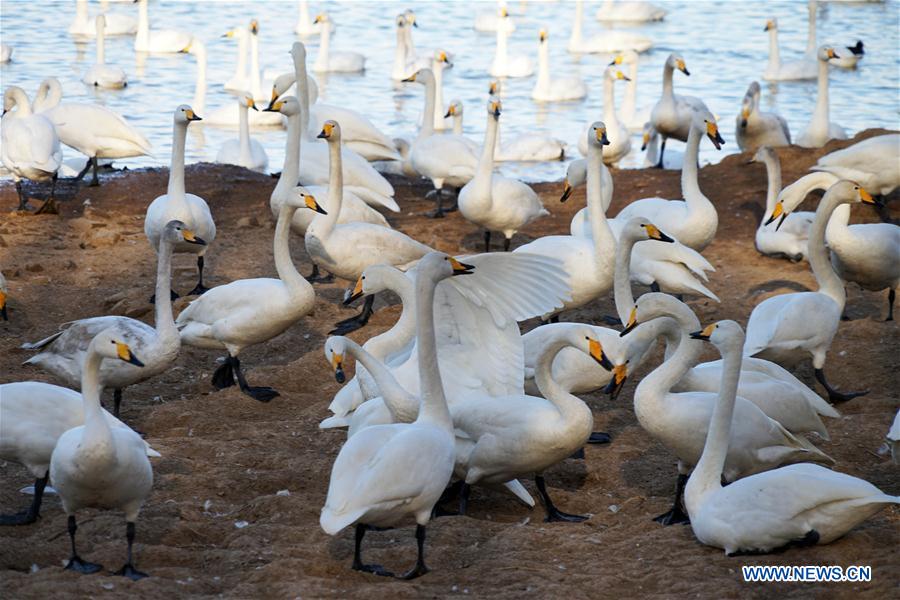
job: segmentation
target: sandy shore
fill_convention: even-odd
[[[69,552],[64,518],[57,497],[46,498],[42,519],[33,526],[0,529],[0,598],[221,596],[239,598],[518,596],[579,598],[695,595],[701,597],[858,595],[887,598],[900,582],[900,509],[885,510],[834,544],[762,557],[728,558],[719,550],[699,545],[688,527],[662,528],[650,519],[668,508],[675,474],[673,458],[637,425],[630,403],[639,372],[614,404],[599,394],[584,397],[595,411],[596,427],[614,435],[611,445],[586,448],[586,461],[567,460],[546,474],[552,495],[563,510],[595,515],[584,524],[544,524],[541,508],[530,511],[501,495],[478,490],[472,496],[469,516],[440,518],[429,527],[427,557],[432,573],[410,583],[351,572],[353,532],[328,537],[317,525],[331,465],[345,434],[317,428],[337,387],[321,350],[332,323],[353,313],[339,302],[347,281],[319,287],[315,312],[281,336],[242,355],[251,382],[276,387],[283,395],[265,406],[232,389],[217,393],[208,382],[218,353],[185,348],[169,373],[127,390],[122,416],[164,456],[154,462],[156,485],[138,523],[137,566],[152,576],[137,583],[104,574],[83,577],[61,569]],[[9,323],[0,322],[0,381],[51,380],[45,373],[19,365],[30,355],[17,346],[49,335],[61,322],[102,314],[123,314],[151,321],[155,258],[143,234],[143,210],[166,186],[166,169],[125,172],[106,177],[101,188],[61,186],[63,201],[59,217],[15,214],[16,196],[11,182],[0,184],[0,265],[10,284]],[[867,479],[889,493],[900,493],[900,470],[877,452],[898,406],[897,369],[900,346],[897,323],[884,323],[887,297],[848,286],[848,312],[852,320],[841,324],[826,366],[832,382],[841,389],[870,389],[870,394],[841,406],[842,418],[827,422],[833,440],[817,444],[838,461],[836,469]],[[730,317],[745,324],[753,305],[772,294],[816,288],[808,266],[760,256],[753,247],[753,235],[764,206],[766,179],[764,165],[746,165],[749,155],[735,155],[700,171],[700,187],[719,209],[717,240],[703,253],[718,268],[708,285],[723,301],[691,300],[701,322]],[[220,231],[207,256],[208,285],[218,285],[243,277],[275,276],[271,244],[274,225],[267,202],[275,179],[236,168],[205,164],[187,168],[187,190],[208,199]],[[403,213],[387,215],[392,225],[441,250],[457,253],[481,251],[482,232],[455,213],[440,221],[424,219],[426,185],[397,179],[394,183]],[[874,579],[870,584],[744,584],[739,567],[746,564],[871,565]],[[79,553],[116,571],[125,557],[124,520],[117,514],[86,511],[79,515]],[[632,200],[648,196],[680,197],[678,171],[615,170],[615,199],[610,215]],[[514,247],[542,235],[567,232],[570,217],[585,204],[583,189],[560,205],[560,182],[534,185],[552,214],[515,236]],[[402,572],[415,560],[413,527],[367,535],[366,558]],[[16,490],[32,482],[23,467],[1,463],[0,506],[5,513],[30,501]],[[835,141],[822,150],[780,149],[785,184],[796,180],[820,155],[851,143]],[[381,298],[371,324],[351,336],[360,342],[390,327],[400,311]],[[564,320],[593,322],[612,311],[612,296],[564,316]],[[193,260],[176,256],[175,290],[185,292],[195,284]],[[293,237],[293,256],[301,272],[310,271],[302,241]],[[853,222],[877,220],[871,208],[856,207]],[[797,376],[815,386],[808,364]]]

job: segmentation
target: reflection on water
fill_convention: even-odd
[[[444,73],[444,102],[459,98],[465,105],[465,132],[480,142],[485,126],[484,109],[495,37],[472,30],[473,13],[488,7],[470,2],[311,2],[310,11],[328,10],[336,26],[331,48],[356,50],[368,56],[365,74],[317,76],[321,101],[361,110],[389,136],[413,137],[424,105],[423,88],[416,84],[397,84],[389,78],[395,40],[393,16],[407,8],[415,8],[419,27],[413,31],[418,50],[441,47],[454,54],[454,67]],[[196,69],[190,55],[135,55],[132,36],[106,39],[107,61],[125,69],[130,80],[127,89],[94,91],[79,80],[95,58],[95,43],[78,43],[65,32],[75,13],[74,1],[1,0],[3,41],[14,46],[13,62],[0,67],[3,86],[20,84],[31,96],[42,78],[53,74],[61,79],[67,99],[101,103],[126,116],[152,141],[155,155],[120,162],[131,166],[166,165],[170,153],[171,113],[178,104],[192,102]],[[767,37],[763,30],[766,18],[778,17],[782,60],[798,59],[806,44],[806,2],[669,2],[654,0],[670,11],[665,21],[627,29],[653,38],[654,48],[640,57],[637,108],[654,103],[660,91],[662,65],[669,52],[678,51],[685,57],[692,76],[676,75],[676,91],[701,97],[718,117],[727,144],[720,153],[704,142],[701,161],[717,161],[727,152],[734,152],[734,117],[749,82],[760,78],[767,61]],[[823,3],[818,12],[818,41],[842,48],[862,38],[867,52],[858,70],[831,69],[831,118],[853,132],[875,126],[898,128],[900,105],[898,97],[898,3],[894,1],[881,3]],[[580,102],[539,106],[529,98],[536,77],[507,80],[503,86],[503,132],[508,137],[531,132],[548,134],[566,141],[575,155],[577,140],[589,122],[602,118],[601,74],[610,57],[598,55],[572,56],[565,49],[575,5],[567,2],[513,2],[509,6],[518,27],[510,39],[510,52],[536,57],[538,29],[549,29],[552,70],[556,76],[577,74],[588,80],[589,98]],[[221,86],[234,72],[237,50],[236,40],[222,38],[225,31],[255,18],[260,22],[261,67],[271,73],[291,70],[289,52],[297,15],[296,1],[245,2],[150,1],[151,27],[190,30],[208,46],[207,112],[235,100]],[[786,116],[795,137],[808,121],[815,98],[815,81],[763,84],[763,107]],[[222,143],[236,132],[194,124],[187,145],[187,162],[212,161]],[[533,180],[561,179],[566,165],[558,162],[535,165],[503,165],[504,172]],[[267,130],[253,133],[268,151],[271,168],[278,170],[283,160],[284,132]],[[604,30],[592,17],[599,2],[586,5],[585,36],[601,36]],[[137,5],[113,2],[106,10],[137,15]],[[640,166],[639,137],[624,166]],[[317,53],[318,38],[307,40],[311,65]],[[102,6],[92,0],[89,11],[93,17]]]

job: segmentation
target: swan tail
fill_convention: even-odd
[[[31,343],[25,343],[20,346],[21,349],[32,350],[40,349],[45,347],[61,336],[64,331],[63,329],[39,341]],[[23,363],[24,364],[31,363],[35,357],[33,357]]]
[[[319,429],[323,429],[340,428],[349,427],[351,419],[349,415],[345,416],[339,416],[335,415],[322,420],[319,425]]]
[[[526,505],[532,508],[535,506],[535,502],[533,498],[530,494],[518,480],[514,479],[504,483],[503,486]]]
[[[162,455],[157,451],[153,449],[150,445],[145,442],[144,441],[145,446],[146,454],[148,457],[155,458],[160,458]]]
[[[394,212],[400,212],[400,208],[392,196],[385,195],[368,188],[357,186],[346,186],[345,189],[351,191],[355,194],[368,205],[374,207],[383,207]]]
[[[360,508],[350,512],[340,514],[336,513],[326,505],[322,510],[320,517],[320,525],[325,532],[330,535],[335,535],[348,526],[354,523],[365,514],[367,508]]]

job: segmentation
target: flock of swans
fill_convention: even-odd
[[[196,58],[199,76],[194,103],[175,108],[168,188],[147,206],[143,231],[157,255],[154,326],[126,317],[106,315],[65,323],[47,338],[22,346],[37,352],[27,361],[82,392],[33,380],[0,385],[0,458],[24,465],[35,478],[34,498],[27,511],[0,517],[0,525],[32,524],[39,515],[43,492],[51,482],[68,517],[71,555],[65,568],[87,574],[102,569],[76,552],[76,512],[89,506],[125,512],[128,552],[120,575],[140,580],[132,552],[138,514],[152,491],[154,450],[118,417],[124,389],[169,370],[183,345],[225,351],[210,380],[217,389],[236,386],[249,398],[268,403],[279,395],[274,387],[250,385],[240,363],[242,350],[271,340],[309,315],[317,301],[314,283],[336,277],[353,284],[344,303],[366,297],[362,312],[338,324],[323,350],[340,388],[320,428],[348,428],[346,441],[335,459],[319,524],[329,535],[355,528],[353,568],[383,576],[391,572],[362,560],[361,544],[367,531],[415,522],[418,557],[406,579],[425,575],[426,527],[458,495],[456,514],[465,514],[474,487],[505,490],[528,507],[536,502],[521,480],[532,477],[548,521],[581,522],[589,517],[560,511],[551,498],[543,473],[590,443],[609,443],[609,435],[593,430],[592,410],[576,395],[603,389],[614,396],[661,343],[666,359],[639,382],[633,398],[637,422],[678,460],[673,508],[656,519],[664,524],[689,523],[699,541],[735,555],[832,541],[898,498],[830,467],[836,462],[810,441],[829,438],[826,421],[840,416],[835,406],[866,393],[837,390],[827,379],[824,366],[846,304],[845,283],[888,293],[888,321],[900,279],[900,226],[888,223],[849,225],[853,205],[874,205],[900,185],[900,134],[878,135],[822,157],[809,174],[783,188],[776,147],[792,143],[785,120],[760,110],[760,85],[751,82],[734,125],[739,146],[769,171],[766,210],[755,237],[762,254],[809,262],[819,289],[770,297],[753,308],[745,329],[731,320],[703,326],[681,295],[719,299],[707,286],[714,267],[701,254],[717,235],[718,212],[698,184],[698,151],[704,140],[721,150],[719,122],[701,98],[675,94],[676,72],[690,76],[685,57],[674,52],[664,61],[662,95],[643,117],[632,89],[617,113],[612,89],[619,82],[636,84],[636,55],[652,43],[630,33],[583,39],[581,1],[569,49],[615,53],[603,74],[604,116],[587,126],[578,147],[585,158],[569,164],[562,202],[576,186],[586,185],[586,206],[573,217],[568,235],[544,236],[509,252],[490,252],[492,232],[502,233],[507,251],[516,232],[550,213],[530,185],[495,172],[498,160],[558,160],[558,141],[531,136],[500,143],[502,107],[498,82],[485,93],[485,137],[480,144],[462,133],[462,102],[443,103],[441,72],[453,63],[446,50],[417,53],[412,43],[413,12],[396,15],[397,47],[392,78],[423,86],[424,112],[416,134],[392,141],[358,111],[319,103],[303,42],[292,43],[293,72],[278,75],[262,88],[255,23],[227,34],[239,41],[237,72],[225,85],[238,92],[235,105],[218,116],[240,130],[219,152],[219,160],[264,172],[269,160],[250,134],[253,124],[286,127],[284,164],[270,198],[276,278],[248,278],[211,288],[204,285],[204,255],[215,250],[216,217],[204,199],[187,191],[184,139],[191,124],[205,121],[205,45],[186,31],[149,29],[147,2],[140,0],[139,19],[88,18],[86,0],[79,0],[70,33],[97,38],[97,63],[84,78],[89,85],[125,86],[125,78],[103,60],[103,35],[135,35],[136,52],[186,52]],[[59,82],[49,77],[32,100],[16,85],[5,88],[1,160],[14,176],[22,211],[29,207],[21,179],[55,182],[62,164],[61,143],[82,153],[97,185],[98,160],[147,154],[150,144],[124,118],[98,105],[63,101]],[[375,167],[431,181],[435,191],[434,219],[455,210],[484,233],[484,253],[453,258],[393,228],[380,210],[399,211],[392,186]],[[660,143],[652,163],[664,167],[668,139],[686,142],[681,168],[682,200],[654,197],[631,202],[614,217],[606,215],[614,192],[609,169],[630,151],[630,132],[643,130],[645,145]],[[815,46],[815,15],[810,16],[812,46],[798,64],[780,62],[775,19],[769,21],[771,56],[765,79],[819,78],[817,104],[799,144],[813,148],[846,134],[829,120],[829,65],[859,61],[863,47]],[[303,1],[296,33],[321,37],[312,72],[351,72],[365,69],[365,56],[329,46],[334,24],[325,13],[312,19]],[[510,55],[505,41],[516,29],[503,7],[497,14],[475,15],[475,29],[497,31],[497,52],[488,72],[508,79],[533,73],[530,57]],[[535,100],[553,102],[583,97],[584,82],[550,72],[546,57],[547,33],[541,30]],[[344,335],[367,324],[376,294],[387,290],[399,295],[403,310],[394,326],[360,345]],[[191,304],[173,315],[172,263],[180,253],[196,257],[198,277]],[[609,22],[655,21],[667,13],[647,2],[604,3],[596,18]],[[616,305],[608,327],[559,321],[560,315],[611,293]],[[305,278],[290,259],[291,235],[300,236],[316,271]],[[827,398],[818,395],[788,370],[809,358]],[[810,190],[826,190],[814,214],[796,211]],[[719,350],[722,360],[700,363],[706,341]],[[518,323],[534,317],[545,322],[522,336]],[[113,390],[113,414],[101,408],[100,396]],[[0,277],[0,314],[6,319],[6,283]],[[356,358],[356,375],[347,382],[345,362]],[[55,211],[54,195],[37,212]],[[634,298],[634,283],[653,290]]]

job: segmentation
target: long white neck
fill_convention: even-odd
[[[243,102],[239,101],[239,154],[241,163],[245,165],[251,164],[252,158],[250,142],[248,107]]]
[[[767,71],[771,72],[775,72],[779,70],[781,66],[780,53],[778,41],[778,37],[777,28],[770,28],[768,32],[769,36],[769,54],[767,67]]]
[[[146,46],[149,39],[149,26],[148,7],[147,0],[139,0],[139,9],[138,26],[136,36],[136,44],[139,45]]]
[[[558,383],[552,376],[552,365],[559,352],[565,348],[584,342],[584,340],[573,340],[573,332],[567,328],[560,328],[551,335],[538,359],[535,369],[535,382],[542,396],[555,406],[563,420],[569,421],[578,419],[589,410],[583,401],[571,394],[569,390]]]
[[[238,35],[238,58],[234,77],[241,82],[241,85],[245,85],[247,77],[247,53],[248,49],[247,40],[247,35],[243,32]]]
[[[259,44],[258,35],[251,32],[250,35],[251,61],[251,93],[254,98],[260,98],[263,96],[262,92],[260,68],[259,55]]]
[[[346,338],[345,345],[347,352],[353,356],[365,369],[376,383],[380,395],[393,415],[406,414],[415,414],[418,408],[419,401],[399,384],[391,371],[385,366],[384,362],[351,340]]]
[[[612,78],[604,75],[603,80],[603,92],[604,96],[603,111],[603,121],[610,126],[617,128],[618,121],[615,107],[614,82]]]
[[[297,92],[297,96],[301,106],[300,117],[300,133],[301,139],[307,139],[309,136],[309,112],[310,108],[309,95],[309,84],[307,78],[307,66],[303,57],[294,57],[295,77],[295,83]]]
[[[664,320],[660,332],[668,337],[673,336],[680,336],[680,342],[677,348],[663,363],[644,378],[639,385],[635,393],[635,403],[648,399],[655,400],[661,398],[668,393],[674,385],[680,381],[689,370],[697,364],[703,349],[702,343],[697,340],[691,340],[675,320],[663,317],[655,320]]]
[[[688,206],[689,211],[693,208],[691,200],[695,197],[694,205],[699,200],[711,205],[702,193],[699,187],[698,176],[699,147],[702,136],[701,130],[696,127],[691,126],[686,144],[685,154],[683,159],[681,179],[682,194]]]
[[[825,244],[825,231],[832,214],[842,201],[839,196],[830,196],[826,194],[820,202],[808,234],[808,245],[807,254],[810,265],[819,287],[818,291],[832,298],[838,305],[842,311],[846,301],[846,294],[843,282],[834,271]]]
[[[538,75],[536,85],[537,88],[549,88],[551,81],[549,63],[549,49],[547,41],[543,41],[539,44],[538,61]]]
[[[616,311],[622,323],[626,323],[634,306],[634,300],[630,277],[630,264],[633,247],[638,239],[632,235],[628,235],[627,228],[621,232],[616,244],[615,255],[614,290],[614,296]]]
[[[452,432],[452,423],[446,401],[438,360],[434,321],[434,301],[437,282],[430,279],[427,273],[419,272],[415,282],[416,297],[416,319],[417,353],[421,393],[419,415],[416,422],[431,422]]]
[[[829,67],[827,61],[818,60],[817,98],[811,122],[811,129],[818,130],[824,133],[827,140],[828,134],[830,120],[829,87]]]
[[[96,65],[105,65],[105,27],[97,23],[96,30]]]
[[[173,129],[173,143],[167,194],[172,199],[174,198],[183,199],[185,194],[184,164],[185,162],[185,146],[187,127],[187,122],[175,121]]]
[[[20,89],[11,89],[6,92],[6,94],[11,94],[16,108],[16,115],[19,117],[26,117],[33,114],[33,109],[31,104],[28,100],[28,98],[24,91]],[[38,98],[37,97],[35,103],[40,105],[40,110],[47,110],[44,107],[44,103],[37,102]],[[46,103],[48,108],[56,105],[48,100]],[[52,93],[52,90],[48,89],[47,94],[48,99]]]
[[[298,27],[302,26],[303,31],[304,30],[308,29],[311,23],[308,10],[308,4],[306,0],[299,0],[298,13]]]
[[[174,339],[180,339],[174,322],[172,306],[170,299],[171,279],[171,262],[174,245],[162,239],[158,252],[158,258],[155,294],[155,326],[157,335],[164,343]]]
[[[601,174],[602,162],[601,148],[591,143],[588,149],[586,184],[586,191],[587,205],[594,248],[594,255],[595,267],[601,271],[605,265],[615,261],[615,239],[608,223],[602,201],[602,178]]]
[[[442,85],[443,63],[439,61],[432,61],[435,81],[435,97],[433,115],[434,129],[444,129],[444,108],[442,96]]]
[[[674,99],[673,77],[674,67],[667,61],[664,67],[663,80],[663,85],[662,98]]]
[[[827,225],[825,235],[827,244],[834,250],[835,246],[840,244],[840,242],[853,236],[852,232],[849,228],[849,222],[851,214],[851,206],[848,204],[841,204],[835,209],[830,218]]]
[[[817,51],[816,36],[817,5],[815,1],[808,2],[808,28],[806,48],[805,53],[808,58],[815,59]]]
[[[299,175],[299,169],[301,137],[300,114],[292,114],[287,117],[287,134],[283,167],[277,183],[270,197],[282,199],[297,186]]]
[[[395,76],[405,76],[408,69],[407,48],[405,38],[406,35],[404,26],[398,26],[396,29],[396,44],[394,54],[394,68],[393,66]]]
[[[197,68],[194,99],[193,97],[192,108],[202,117],[205,111],[205,100],[207,88],[207,80],[206,76],[207,66],[206,50],[197,50],[195,53]]]
[[[772,212],[776,203],[777,197],[781,190],[782,182],[782,178],[780,162],[775,153],[764,155],[764,160],[767,171],[767,185],[766,208],[762,223],[764,224],[766,219]]]
[[[484,140],[481,156],[479,160],[475,176],[471,182],[474,197],[487,199],[487,203],[491,201],[491,196],[490,192],[493,178],[494,157],[497,140],[497,134],[499,126],[499,117],[496,117],[492,114],[488,114]]]
[[[453,117],[453,133],[456,135],[463,135],[463,114],[460,112],[456,112]]]
[[[274,240],[274,258],[276,269],[280,279],[288,289],[291,296],[295,298],[302,295],[313,295],[314,291],[310,283],[297,271],[290,254],[289,239],[292,219],[297,207],[286,202],[281,205],[277,219]]]
[[[76,21],[87,21],[88,17],[88,5],[87,0],[76,0]]]
[[[394,326],[385,332],[368,340],[365,344],[367,350],[380,359],[385,360],[395,353],[407,347],[415,335],[415,291],[412,281],[402,272],[397,269],[392,268],[380,273],[385,287],[399,296],[401,300],[401,314]]]
[[[320,41],[319,50],[315,64],[317,69],[321,71],[328,69],[329,63],[330,37],[330,28],[327,21],[320,24]]]
[[[90,458],[90,463],[95,465],[97,461],[107,461],[115,459],[115,449],[109,424],[104,416],[100,401],[101,389],[99,379],[99,373],[102,357],[91,343],[84,361],[81,382],[84,416],[84,431],[82,439],[77,451]]]
[[[404,29],[405,34],[404,38],[405,42],[406,54],[406,58],[407,62],[413,61],[417,59],[416,52],[414,42],[412,35],[412,27],[408,24]]]
[[[428,115],[434,115],[435,99],[435,87],[433,79],[425,79],[425,106],[422,121],[422,125],[417,139],[424,139],[434,133],[434,123],[433,119],[429,119]]]
[[[342,208],[343,182],[341,147],[340,139],[334,137],[328,138],[329,158],[329,179],[326,215],[317,214],[311,227],[315,226],[316,234],[324,237],[328,235],[335,227]]]
[[[580,45],[582,41],[583,4],[581,0],[576,1],[576,10],[569,42],[570,48],[574,45]]]
[[[625,121],[630,125],[635,120],[638,65],[636,61],[631,63],[629,75],[630,80],[627,84],[625,91],[621,112]]]
[[[496,36],[496,47],[495,51],[494,64],[499,64],[503,65],[504,72],[508,64],[508,34],[502,24],[502,21],[498,20]]]

